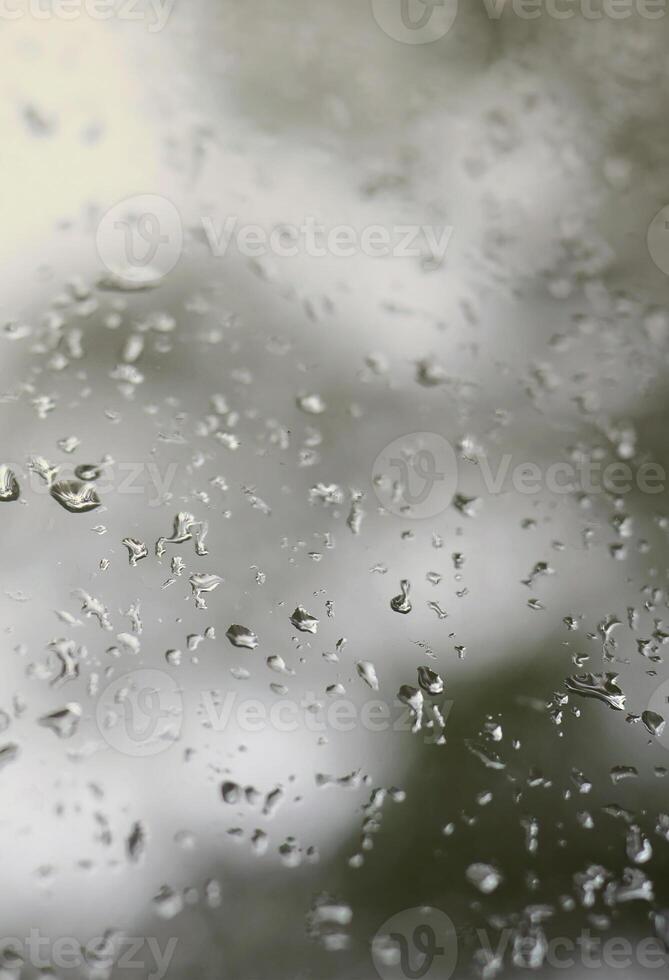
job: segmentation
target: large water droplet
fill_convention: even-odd
[[[231,625],[228,629],[226,633],[227,638],[233,646],[241,648],[254,649],[258,646],[259,641],[257,635],[252,631],[246,627],[239,625]]]
[[[0,465],[0,502],[9,502],[17,500],[20,494],[20,488],[16,477],[13,471],[4,464]]]
[[[50,489],[51,496],[70,513],[85,513],[93,510],[100,506],[101,502],[95,488],[92,484],[84,483],[74,480],[53,482]]]

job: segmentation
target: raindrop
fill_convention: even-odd
[[[100,478],[102,471],[100,467],[96,464],[84,463],[77,466],[74,471],[75,475],[78,479],[86,482],[95,480]]]
[[[304,394],[297,397],[297,404],[300,409],[307,414],[316,415],[323,414],[326,410],[325,402],[319,394]]]
[[[652,857],[653,852],[651,844],[641,830],[637,825],[632,825],[628,830],[626,842],[626,852],[629,860],[637,864],[647,863]]]
[[[0,502],[9,502],[17,500],[20,494],[20,488],[16,477],[13,471],[4,464],[0,465]]]
[[[412,606],[409,596],[411,586],[409,580],[403,580],[400,582],[401,594],[392,598],[390,602],[390,606],[393,611],[403,614],[407,614],[411,612]]]
[[[196,608],[201,610],[207,608],[205,595],[214,591],[225,580],[220,576],[213,573],[197,573],[190,576],[189,581],[194,595]]]
[[[224,802],[233,805],[239,803],[242,797],[242,791],[240,786],[234,782],[226,781],[221,786],[221,794]]]
[[[232,645],[240,648],[255,649],[258,645],[259,641],[257,635],[245,626],[237,625],[231,625],[226,632],[226,636]]]
[[[122,540],[122,544],[128,549],[129,555],[129,564],[134,568],[140,560],[148,556],[148,549],[145,543],[135,538],[127,537]]]
[[[565,685],[568,691],[584,697],[601,700],[615,710],[624,710],[626,699],[624,692],[615,684],[618,675],[614,673],[596,674],[588,673],[573,675],[567,678]]]
[[[500,873],[490,864],[482,863],[476,863],[470,864],[466,871],[467,880],[478,889],[483,894],[490,894],[496,890],[502,881]]]
[[[60,709],[42,716],[39,720],[40,725],[49,729],[55,733],[61,739],[69,738],[76,734],[81,717],[82,711],[79,703],[73,702]]]
[[[173,918],[179,914],[183,908],[183,896],[178,892],[164,884],[153,900],[153,904],[157,914],[162,918],[168,920]]]
[[[442,693],[444,689],[444,683],[442,678],[437,673],[427,666],[421,666],[417,668],[419,685],[428,695],[438,695]]]
[[[372,690],[377,691],[379,690],[379,682],[374,664],[370,661],[356,661],[356,668],[359,675]]]
[[[650,710],[646,710],[642,714],[641,718],[643,723],[650,734],[659,737],[662,733],[665,727],[666,723],[665,719],[659,714]]]
[[[290,618],[290,622],[301,632],[308,632],[314,634],[318,631],[319,620],[309,613],[300,604],[294,611]]]
[[[100,506],[101,502],[93,485],[72,480],[53,483],[50,488],[51,496],[65,509],[71,513],[85,513],[93,510]]]

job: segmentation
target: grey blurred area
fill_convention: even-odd
[[[1,460],[19,480],[20,499],[0,503],[3,550],[2,861],[2,977],[343,978],[551,975],[587,976],[592,967],[579,945],[564,964],[545,954],[552,941],[624,941],[633,952],[596,964],[612,976],[658,974],[637,952],[648,936],[664,951],[667,895],[666,734],[649,732],[641,713],[665,703],[667,490],[521,492],[509,482],[492,491],[483,472],[504,465],[589,461],[669,468],[666,444],[669,246],[664,241],[668,16],[610,15],[594,2],[568,18],[519,16],[520,5],[447,0],[435,14],[451,26],[420,44],[397,19],[401,3],[167,0],[165,5],[118,5],[114,15],[40,16],[27,4],[2,24],[2,335],[0,339]],[[323,227],[451,229],[444,255],[264,254],[221,249],[220,231],[232,217],[236,227],[295,228],[312,219]],[[446,440],[457,456],[457,497],[420,520],[385,505],[374,477],[378,454],[413,432]],[[148,194],[176,212],[183,238],[169,271],[141,290],[115,279],[101,231],[111,210]],[[375,938],[398,913],[426,907],[442,910],[453,923],[455,959],[414,974],[376,954]],[[417,731],[397,694],[425,665],[444,678],[444,726]],[[97,465],[98,509],[72,514],[50,494],[43,461],[69,480],[81,464]],[[162,744],[123,740],[124,677],[149,683],[147,718],[167,723]],[[585,671],[617,674],[625,710],[567,692],[565,680]],[[192,532],[156,552],[180,512],[209,527],[203,545]],[[300,724],[286,731],[271,720],[277,699],[294,707]],[[492,867],[501,881],[490,892],[475,886],[468,868]],[[257,647],[234,646],[225,635],[234,623],[257,634]],[[389,707],[391,724],[363,723],[371,699]],[[301,631],[290,619],[300,605],[320,622],[316,633]],[[220,577],[199,609],[192,575]],[[408,581],[412,610],[404,616],[390,606]],[[131,564],[126,538],[145,544],[148,555]],[[376,667],[378,692],[361,677],[360,661]],[[346,703],[348,722],[331,721],[334,702]],[[430,17],[431,6],[409,0],[410,15]]]

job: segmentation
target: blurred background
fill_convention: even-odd
[[[565,19],[472,0],[433,7],[400,1],[196,0],[103,7],[26,3],[2,11],[0,401],[3,463],[19,483],[19,498],[1,500],[3,660],[2,715],[2,976],[317,978],[515,976],[528,968],[557,973],[546,946],[555,938],[663,942],[667,902],[669,740],[658,721],[669,694],[663,656],[669,519],[665,492],[591,490],[519,492],[509,479],[492,491],[483,466],[593,462],[666,467],[669,244],[662,210],[669,202],[666,174],[669,17],[638,3],[624,19],[594,2]],[[343,255],[216,248],[228,218],[239,228],[288,229],[312,220],[324,227],[449,230],[446,254]],[[457,456],[457,489],[420,518],[376,479],[378,456],[413,432],[446,440]],[[392,916],[426,906],[444,911],[453,925],[454,962],[437,959],[428,972],[406,973],[393,955],[374,956],[374,938]],[[566,690],[568,676],[617,673],[624,709]],[[413,732],[397,692],[440,707],[445,723]],[[294,707],[299,723],[287,731],[266,718],[277,700]],[[632,964],[597,963],[612,975],[658,973],[635,954]],[[91,482],[97,507],[81,507],[77,486],[49,492],[55,482]],[[418,684],[417,668],[428,667],[444,680],[438,697]],[[386,705],[392,724],[364,723],[370,700]],[[115,267],[134,234],[144,259]],[[299,606],[319,621],[316,633],[290,622]],[[338,702],[354,721],[316,723]],[[64,962],[58,939],[84,945],[104,937]],[[257,635],[239,646],[225,636],[235,623]],[[577,978],[592,968],[578,952],[566,966]],[[390,608],[408,581],[411,612]],[[39,960],[27,947],[35,929],[44,940]]]

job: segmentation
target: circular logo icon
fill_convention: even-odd
[[[98,727],[103,737],[111,747],[126,755],[144,757],[158,754],[167,749],[179,738],[183,722],[183,699],[180,691],[172,677],[164,672],[150,669],[140,669],[121,676],[108,685],[100,696],[96,708],[96,719]]]
[[[379,27],[391,38],[399,42],[414,45],[434,42],[444,37],[454,24],[458,10],[458,0],[371,0],[372,13]]]
[[[669,204],[656,213],[649,226],[646,239],[648,251],[654,263],[664,274],[669,275]]]
[[[371,953],[375,969],[383,980],[449,980],[457,966],[458,948],[456,929],[450,917],[440,910],[430,907],[418,907],[399,912],[387,920],[377,932],[372,940]]]
[[[116,204],[103,215],[97,228],[96,243],[100,259],[112,274],[132,285],[153,285],[173,270],[181,256],[183,243],[183,230],[180,215],[175,205],[163,196],[146,194],[128,198]]]
[[[412,519],[432,518],[443,512],[451,503],[457,488],[457,461],[454,449],[446,439],[436,433],[420,432],[400,437],[387,445],[379,454],[374,463],[372,473],[372,484],[377,497],[384,508],[395,515]]]

